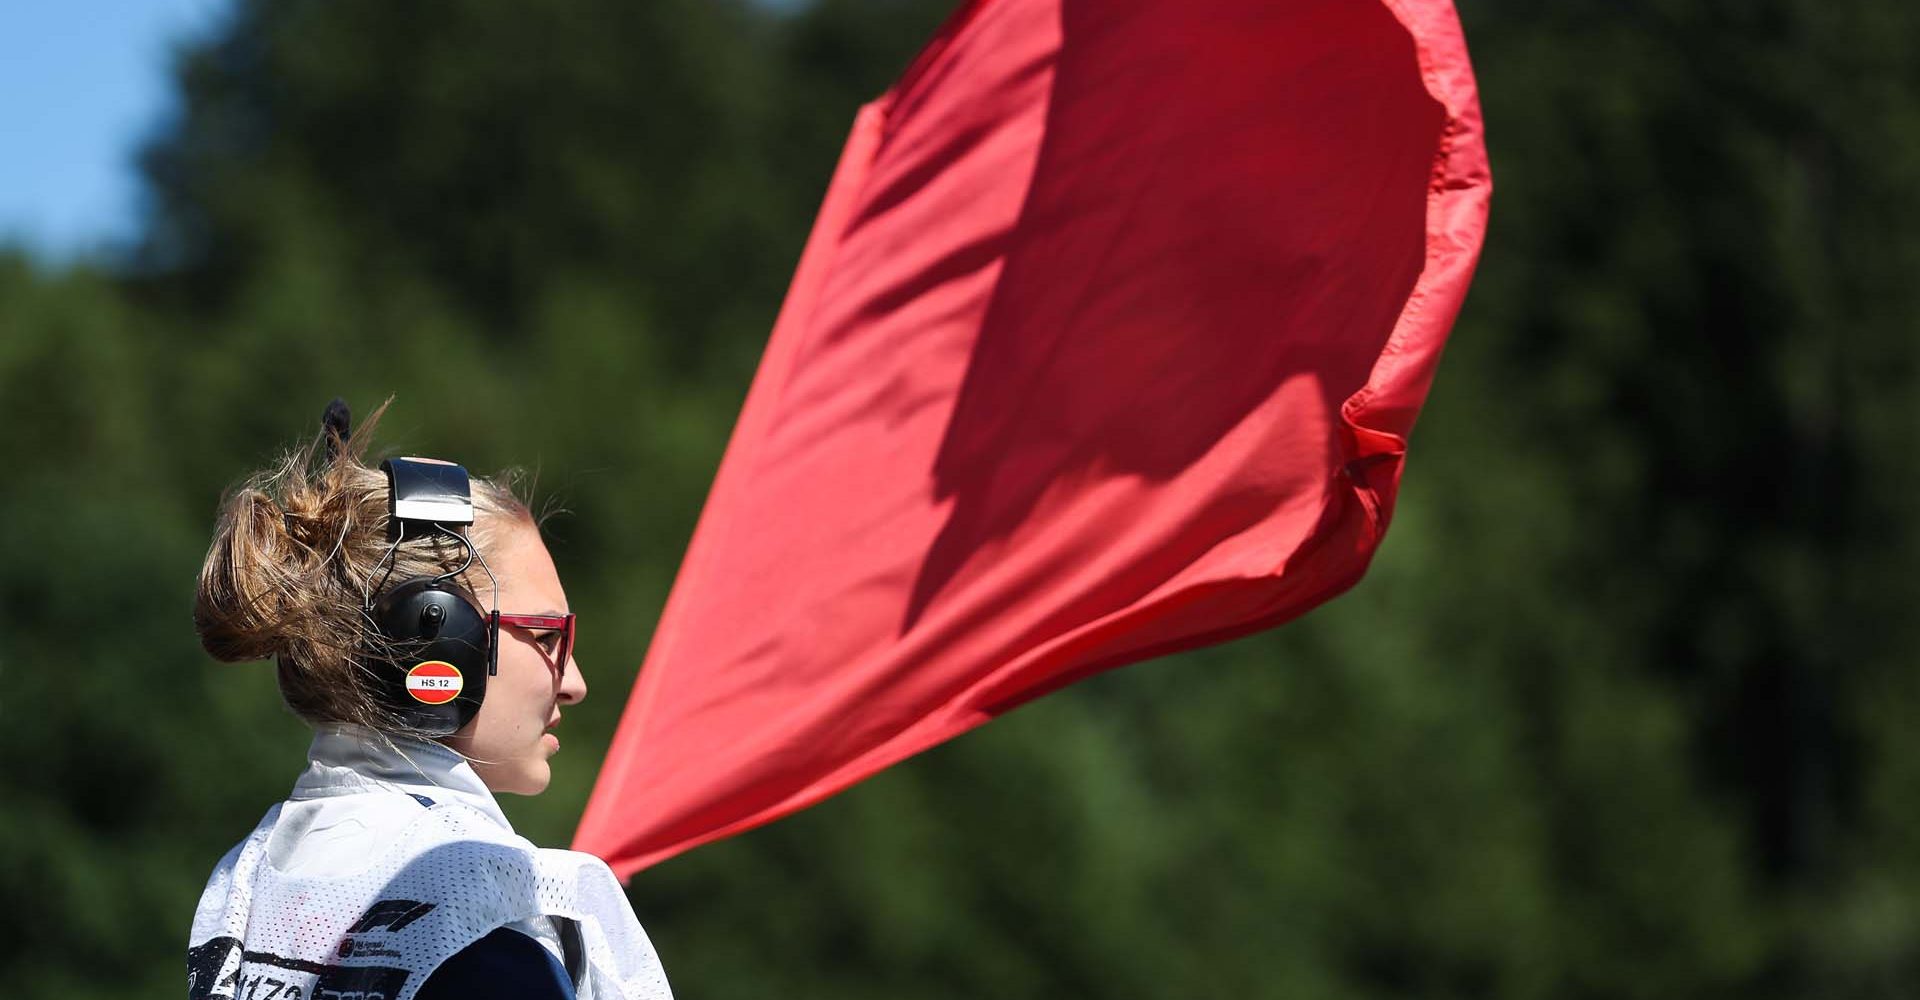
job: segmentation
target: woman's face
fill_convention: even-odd
[[[470,724],[443,740],[448,746],[472,760],[475,772],[494,793],[537,794],[546,788],[550,779],[549,759],[559,748],[558,740],[548,731],[561,721],[560,705],[573,705],[584,698],[587,686],[571,654],[565,663],[554,662],[561,640],[557,631],[532,631],[501,625],[496,674],[490,678],[480,710]],[[499,532],[485,554],[499,582],[497,607],[503,614],[566,615],[570,609],[551,558],[533,523],[517,519],[511,527]],[[488,593],[483,586],[475,591],[484,604]]]

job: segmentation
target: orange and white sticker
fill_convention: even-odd
[[[406,688],[409,695],[418,702],[434,705],[443,704],[457,698],[463,689],[463,677],[459,669],[444,660],[430,660],[421,663],[410,670],[406,679]]]

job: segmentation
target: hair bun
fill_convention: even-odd
[[[296,599],[293,537],[287,522],[290,516],[266,492],[252,487],[235,492],[226,503],[221,531],[204,567],[193,616],[203,647],[215,658],[229,663],[275,658],[287,650],[285,627]]]

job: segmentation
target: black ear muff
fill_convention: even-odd
[[[370,613],[386,647],[369,658],[379,678],[383,698],[407,728],[426,735],[449,735],[466,725],[477,713],[484,697],[492,659],[490,618],[455,583],[435,577],[414,577],[380,596]]]

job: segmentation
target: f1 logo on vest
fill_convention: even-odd
[[[404,899],[379,900],[363,914],[361,919],[348,929],[347,934],[359,934],[378,929],[389,931],[398,931],[434,909],[436,904]]]

